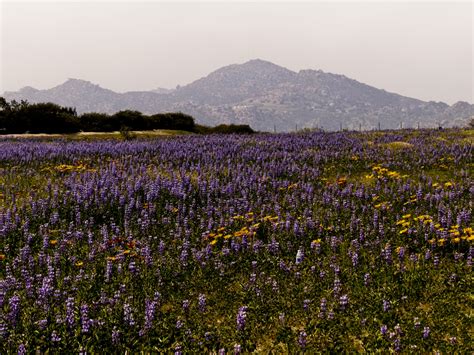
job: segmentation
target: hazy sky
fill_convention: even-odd
[[[0,93],[6,90],[16,90],[27,85],[42,89],[53,87],[70,78],[84,79],[119,92],[131,90],[147,90],[159,87],[169,88],[189,83],[222,66],[258,58],[270,61],[296,71],[303,69],[321,69],[328,72],[339,73],[379,88],[417,98],[452,103],[459,100],[473,102],[473,6],[471,1],[459,2],[306,2],[201,2],[115,1],[99,2],[86,1],[78,2],[14,2],[2,1],[0,5],[1,25],[0,58],[1,62]]]

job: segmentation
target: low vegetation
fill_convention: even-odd
[[[408,130],[393,132],[359,132],[235,135],[192,135],[146,140],[43,141],[24,139],[0,138],[0,353],[204,353],[235,354],[251,352],[274,353],[375,353],[472,353],[472,343],[474,227],[472,201],[474,172],[472,130]]]
[[[160,113],[152,115],[145,115],[138,111],[128,110],[120,111],[112,115],[101,113],[85,113],[79,116],[74,108],[64,107],[51,103],[42,103],[32,104],[25,101],[18,102],[14,100],[9,102],[0,97],[0,134],[22,134],[26,133],[61,134],[76,133],[81,131],[88,132],[109,132],[120,131],[125,139],[129,140],[135,137],[133,131],[175,130],[207,134],[214,133],[254,133],[248,125],[222,125],[215,127],[209,127],[196,125],[193,117],[180,112],[170,113]]]

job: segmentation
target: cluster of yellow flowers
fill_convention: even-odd
[[[62,164],[54,166],[47,166],[41,169],[42,172],[46,171],[51,173],[56,172],[62,173],[79,172],[89,171],[90,172],[95,172],[96,170],[97,169],[88,168],[88,167],[85,163],[79,162],[78,164],[74,165],[66,164]]]
[[[441,189],[443,185],[446,188],[451,188],[455,185],[451,182],[446,182],[443,184],[442,185],[436,182],[431,185],[434,188]]]
[[[295,183],[293,184],[292,184],[285,188],[286,187],[280,187],[279,189],[280,191],[289,190],[295,189],[298,185],[299,184]]]
[[[380,166],[381,165],[375,165],[372,169],[372,174],[366,175],[366,179],[381,178],[387,177],[393,179],[397,180],[401,178],[405,178],[409,176],[407,175],[402,175],[399,173]]]
[[[237,215],[232,217],[233,220],[242,221],[253,224],[244,226],[236,231],[232,231],[230,227],[221,227],[217,229],[217,231],[205,234],[203,238],[211,240],[210,245],[216,245],[220,239],[226,240],[234,237],[239,238],[245,236],[251,237],[255,236],[257,229],[260,227],[261,223],[279,223],[278,221],[279,217],[277,216],[268,215],[263,217],[258,220],[255,220],[255,216],[253,212],[250,212],[244,215]]]
[[[417,198],[416,195],[411,195],[409,200],[404,203],[403,205],[405,206],[411,204],[415,202],[417,202]]]
[[[55,167],[55,170],[59,172],[68,172],[79,171],[83,171],[87,170],[87,166],[81,163],[77,165],[72,165],[62,164]]]
[[[453,225],[446,229],[442,227],[439,223],[435,223],[430,215],[420,215],[413,218],[411,214],[407,214],[402,216],[402,218],[396,222],[396,225],[402,228],[399,232],[400,235],[407,234],[410,227],[413,221],[425,226],[429,225],[434,227],[438,231],[447,231],[449,237],[448,240],[444,238],[439,239],[433,238],[428,241],[432,244],[439,244],[437,245],[442,246],[448,241],[453,244],[457,244],[464,240],[471,242],[474,240],[474,233],[471,227],[460,229],[459,225]]]

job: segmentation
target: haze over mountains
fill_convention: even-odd
[[[428,102],[391,93],[359,82],[341,75],[326,73],[319,70],[303,70],[295,72],[267,61],[257,59],[241,64],[235,64],[223,67],[187,85],[172,90],[159,88],[151,91],[141,91],[118,93],[83,80],[71,79],[60,85],[50,89],[42,90],[26,87],[16,92],[5,92],[4,97],[9,100],[25,99],[31,102],[52,102],[65,106],[75,106],[78,113],[91,112],[113,113],[125,109],[137,110],[147,114],[175,111],[180,111],[191,115],[196,118],[197,123],[213,126],[222,123],[248,124],[254,129],[264,131],[291,131],[297,128],[322,128],[326,130],[336,130],[341,127],[349,129],[371,129],[379,126],[383,129],[400,127],[400,122],[405,127],[436,127],[465,126],[474,114],[474,105],[464,102],[458,102],[450,106],[442,102]]]

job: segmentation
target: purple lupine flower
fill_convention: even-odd
[[[279,265],[280,269],[286,272],[289,272],[290,270],[286,264],[285,264],[283,260],[280,260]]]
[[[341,282],[339,278],[335,278],[334,283],[333,290],[334,294],[338,295],[341,290]]]
[[[165,243],[162,239],[159,244],[158,251],[160,255],[163,255],[165,250]]]
[[[139,271],[137,266],[135,265],[137,264],[133,261],[131,261],[128,268],[131,274],[136,275],[137,275]]]
[[[384,336],[386,335],[388,331],[388,327],[386,325],[382,325],[380,329],[381,334]]]
[[[355,268],[358,264],[358,254],[359,253],[356,252],[352,253],[351,258],[352,264]]]
[[[0,321],[0,339],[3,339],[7,337],[8,333],[7,327],[5,323],[1,320]]]
[[[398,252],[398,258],[401,260],[403,260],[405,255],[405,248],[403,247],[399,247]]]
[[[88,309],[89,309],[87,304],[83,304],[80,309],[81,316],[81,320],[82,332],[84,333],[88,333],[90,330],[91,322],[88,315]]]
[[[327,310],[327,302],[326,298],[322,298],[320,304],[320,309],[319,318],[324,318],[325,314]]]
[[[370,274],[366,273],[364,275],[364,286],[368,287],[367,286],[369,285],[370,281]]]
[[[299,334],[298,339],[298,343],[300,347],[304,349],[306,347],[307,343],[307,335],[305,331],[301,331]]]
[[[271,254],[277,254],[279,250],[279,244],[273,237],[272,240],[270,244],[268,245],[268,249]]]
[[[425,254],[425,260],[429,260],[431,257],[431,251],[429,250],[427,250]]]
[[[383,312],[388,312],[386,311],[390,310],[390,302],[386,300],[383,300]]]
[[[435,255],[433,259],[433,264],[435,268],[438,268],[440,261],[440,259],[438,255]]]
[[[61,337],[59,337],[56,331],[53,331],[51,335],[51,341],[54,342],[59,342],[61,341]]]
[[[105,281],[109,283],[112,275],[113,265],[111,260],[107,260],[105,275]]]
[[[24,344],[23,343],[19,345],[17,353],[19,354],[17,355],[26,355],[27,352]]]
[[[46,328],[48,324],[48,320],[46,319],[42,319],[38,321],[39,328],[42,330],[46,329]]]
[[[74,328],[75,324],[75,319],[74,310],[75,306],[74,299],[73,297],[68,297],[66,301],[66,323],[68,328],[70,329]]]
[[[430,332],[430,328],[427,326],[426,325],[423,329],[423,335],[422,333],[423,339],[427,339],[429,336]]]
[[[20,314],[20,297],[17,295],[15,295],[10,298],[9,303],[9,308],[10,310],[8,315],[8,319],[9,321],[12,325],[14,327],[16,326],[19,320]]]
[[[114,326],[112,332],[112,342],[115,346],[116,345],[120,342],[120,333],[116,326]]]
[[[181,355],[183,354],[182,350],[182,346],[180,344],[176,344],[175,348],[174,349],[174,355]]]
[[[128,303],[124,303],[123,307],[124,317],[124,322],[129,326],[133,327],[135,324],[135,322],[132,311],[132,307]]]
[[[152,328],[152,326],[155,316],[156,306],[156,302],[148,299],[145,302],[145,323],[144,327],[146,331]]]
[[[241,345],[239,344],[235,344],[234,347],[234,355],[238,355],[241,354],[242,348],[241,350]]]
[[[421,324],[418,318],[416,316],[414,319],[414,328],[417,329],[419,328]]]
[[[184,326],[184,322],[181,320],[177,320],[176,325],[175,324],[176,329],[180,329]]]
[[[341,296],[339,300],[340,305],[342,310],[345,310],[349,302],[349,299],[347,294],[345,294]]]
[[[303,307],[304,311],[308,311],[309,310],[309,306],[311,302],[311,300],[307,299],[306,298],[303,302]]]
[[[187,300],[183,300],[182,304],[182,308],[183,310],[186,314],[189,313],[190,301],[186,299]]]
[[[200,312],[205,312],[206,310],[206,296],[204,294],[200,294],[198,297],[198,308]]]
[[[395,352],[399,353],[399,351],[400,353],[402,348],[401,345],[401,340],[398,336],[396,339],[395,337],[394,344],[394,348]]]
[[[237,316],[237,330],[241,331],[244,330],[246,323],[247,313],[248,307],[246,306],[242,306],[241,308],[240,306]]]
[[[328,314],[328,318],[329,320],[333,320],[335,316],[335,314],[333,310],[330,310]]]

